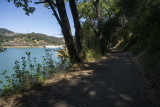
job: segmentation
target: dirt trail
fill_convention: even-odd
[[[79,72],[74,72],[74,71],[68,74],[62,75],[61,79],[52,79],[47,81],[44,86],[40,87],[38,91],[32,92],[25,94],[21,97],[16,99],[12,104],[11,104],[7,106],[12,106],[19,107],[17,106],[30,107],[155,107],[148,97],[146,93],[144,89],[143,91],[143,82],[142,82],[140,73],[136,68],[131,59],[129,55],[125,53],[114,53],[116,54],[112,54],[109,58],[102,58],[102,60],[98,62],[88,63],[84,64],[84,66],[77,68]]]

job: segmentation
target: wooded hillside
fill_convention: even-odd
[[[9,30],[5,29],[1,28],[3,29],[0,29],[0,33],[2,36],[2,38],[0,40],[0,44],[3,46],[36,46],[51,45],[60,45],[64,44],[63,38],[59,38],[51,36],[48,36],[44,34],[38,33],[31,33],[25,34],[15,33]]]

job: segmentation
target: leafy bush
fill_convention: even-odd
[[[61,67],[59,68],[61,69],[65,69],[67,67],[71,66],[72,64],[70,60],[70,57],[68,51],[66,47],[62,48],[64,49],[60,49],[56,52],[58,52],[58,56],[59,62],[57,68]]]
[[[66,67],[69,66],[70,63],[67,57],[62,55],[63,56],[59,57],[60,62],[58,63],[54,62],[53,58],[52,60],[52,55],[49,53],[50,49],[45,49],[46,54],[47,55],[43,56],[43,62],[42,64],[38,63],[37,62],[36,58],[31,59],[31,57],[30,52],[26,52],[27,57],[22,57],[21,60],[21,67],[19,61],[15,61],[15,65],[13,69],[14,69],[14,73],[10,76],[7,75],[7,71],[4,71],[1,75],[5,76],[6,82],[4,85],[2,81],[0,81],[1,86],[2,84],[3,90],[1,96],[6,96],[10,95],[14,93],[19,93],[29,89],[42,83],[46,78],[50,78],[54,73],[60,71]]]
[[[99,51],[95,50],[88,49],[87,51],[86,49],[86,60],[88,61],[92,61],[101,57],[101,55]]]
[[[120,14],[124,15],[126,17],[127,23],[126,23],[124,28],[122,28],[121,33],[119,33],[124,39],[122,46],[123,47],[130,49],[134,54],[138,54],[142,52],[143,51],[146,53],[144,54],[143,55],[143,59],[142,57],[145,66],[147,66],[147,68],[158,68],[156,69],[157,71],[159,67],[159,63],[160,57],[159,59],[160,51],[160,9],[159,2],[155,0],[156,1],[144,0],[139,1],[129,0],[120,0],[118,6],[119,4],[120,11],[121,9]],[[132,36],[129,36],[130,33],[132,33]],[[127,47],[124,46],[128,45],[127,46]],[[127,12],[130,11],[129,13]]]

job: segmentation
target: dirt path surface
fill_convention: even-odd
[[[23,95],[24,96],[18,98],[12,103],[7,106],[11,106],[20,107],[18,106],[27,107],[155,107],[148,97],[144,89],[143,88],[143,83],[141,79],[141,76],[139,72],[136,68],[131,59],[129,55],[125,53],[115,53],[117,54],[113,54],[108,58],[102,58],[102,60],[98,62],[88,63],[87,63],[73,71],[71,73],[67,73],[58,77],[59,79],[51,79],[47,81],[46,81],[45,85],[38,89],[38,91],[27,93]]]

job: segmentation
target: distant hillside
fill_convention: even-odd
[[[63,38],[59,38],[51,36],[48,36],[44,34],[38,33],[33,33],[25,34],[15,33],[12,31],[2,28],[0,28],[0,33],[2,36],[2,38],[0,40],[0,44],[3,46],[37,46],[52,45],[60,45],[64,44]]]
[[[15,33],[12,31],[8,30],[4,28],[0,28],[0,35],[9,36],[9,35],[13,35]]]

